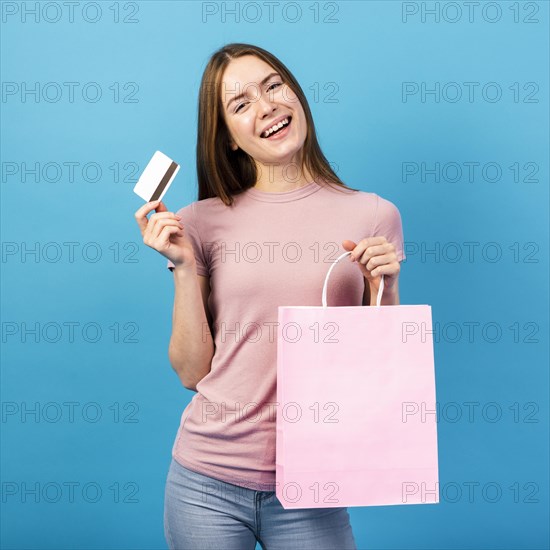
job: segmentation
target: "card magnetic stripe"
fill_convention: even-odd
[[[152,196],[150,200],[151,202],[159,198],[175,171],[178,166],[177,162],[172,162]]]

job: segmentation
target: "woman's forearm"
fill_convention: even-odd
[[[210,372],[212,359],[214,354],[214,345],[204,305],[195,265],[188,267],[175,267],[173,271],[175,288],[172,329],[168,353],[171,365],[178,375],[184,387],[196,391],[196,384]]]

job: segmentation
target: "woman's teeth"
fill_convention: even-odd
[[[292,117],[288,117],[282,121],[274,126],[263,133],[261,137],[263,138],[267,138],[285,126],[289,125]]]

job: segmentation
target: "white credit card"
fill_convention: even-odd
[[[179,170],[180,166],[166,155],[159,151],[156,151],[141,175],[133,190],[135,193],[147,202],[162,199]]]

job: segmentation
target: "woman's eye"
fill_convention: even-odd
[[[273,83],[273,84],[269,86],[267,90],[269,91],[275,87],[282,86],[283,83],[281,82],[279,83]],[[240,110],[247,102],[242,102],[244,103],[240,103],[235,110],[235,112],[239,112]]]

